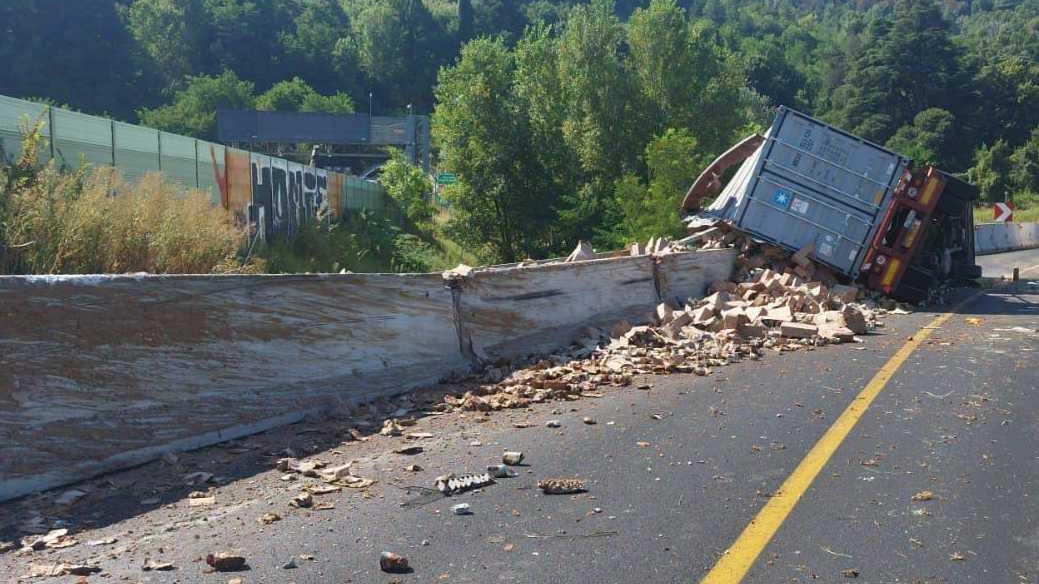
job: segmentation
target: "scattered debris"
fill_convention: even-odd
[[[283,569],[293,569],[297,568],[294,558],[290,558],[288,561],[281,565],[282,570]]]
[[[505,464],[501,464],[497,465],[491,465],[487,467],[488,474],[490,474],[492,478],[513,478],[517,476],[515,472]]]
[[[151,571],[170,571],[175,569],[173,562],[158,562],[150,559],[146,559],[141,569],[146,572]]]
[[[42,550],[46,548],[55,549],[67,548],[78,544],[76,539],[68,535],[68,529],[63,528],[49,531],[47,534],[38,536],[27,536],[21,539],[22,552],[37,551]]]
[[[282,519],[277,513],[269,512],[264,514],[256,520],[265,525],[269,525]]]
[[[503,464],[510,466],[516,466],[522,463],[524,459],[524,455],[522,452],[514,451],[507,451],[503,453],[502,460]]]
[[[471,515],[472,513],[469,503],[461,503],[452,506],[451,509],[452,513],[456,515]]]
[[[848,569],[841,570],[841,575],[846,578],[857,578],[860,574],[857,569],[850,568]]]
[[[380,557],[380,569],[385,572],[392,573],[407,573],[411,571],[407,558],[393,552],[383,551]]]
[[[245,566],[246,562],[244,556],[235,555],[228,552],[216,552],[218,553],[206,555],[206,563],[216,571],[224,572],[241,570]]]
[[[302,492],[292,498],[289,503],[290,506],[300,508],[310,508],[313,504],[313,496],[308,492]]]
[[[910,499],[914,502],[921,502],[933,500],[935,496],[933,492],[929,490],[923,490],[913,495]]]
[[[546,427],[551,428],[560,428],[562,425],[560,421],[558,420],[548,420],[545,424]]]
[[[966,559],[965,555],[957,551],[950,554],[949,555],[950,560],[955,561],[963,561]]]
[[[393,452],[397,454],[406,455],[416,455],[424,452],[424,448],[420,446],[412,446],[396,449]]]
[[[467,379],[474,382],[462,396],[446,395],[441,409],[487,411],[516,408],[553,400],[569,400],[595,393],[603,386],[631,386],[638,374],[691,373],[702,376],[711,375],[714,369],[748,359],[760,359],[767,351],[784,352],[810,349],[829,344],[852,343],[878,325],[877,317],[897,308],[898,304],[837,281],[833,273],[806,260],[806,252],[796,258],[784,250],[756,242],[737,233],[719,233],[718,239],[707,238],[706,247],[736,245],[743,251],[737,262],[736,281],[718,281],[710,284],[711,295],[701,299],[690,298],[685,304],[659,303],[649,325],[634,326],[622,321],[608,330],[591,328],[571,346],[540,359],[494,366]],[[666,253],[673,245],[662,239],[648,243],[650,251],[664,245],[658,253]],[[547,420],[546,427],[561,428],[560,420]]]
[[[582,420],[583,423],[587,425],[593,425],[597,424],[597,422],[594,418],[588,417],[584,417]]]
[[[435,488],[443,494],[450,495],[486,486],[495,482],[487,472],[480,474],[469,474],[458,476],[451,474],[443,475],[436,478],[434,482]]]
[[[423,470],[423,469],[424,468],[419,465],[416,464],[412,464],[405,467],[405,470],[409,472],[419,472]]]
[[[397,419],[386,419],[379,433],[384,436],[401,436],[403,433],[403,428]]]
[[[573,262],[590,260],[595,259],[595,254],[591,244],[584,241],[579,241],[575,249],[564,261],[568,263]]]
[[[551,478],[538,481],[538,487],[546,494],[554,495],[559,494],[572,494],[586,492],[586,481],[574,478]]]
[[[101,571],[101,567],[87,564],[72,564],[68,563],[52,564],[39,564],[33,563],[29,565],[29,572],[28,577],[32,578],[41,577],[50,577],[67,575],[84,576],[88,576]]]

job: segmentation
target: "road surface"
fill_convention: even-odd
[[[34,563],[94,560],[104,571],[87,582],[261,582],[640,583],[701,582],[1039,583],[1039,333],[1039,293],[1025,285],[1016,289],[981,293],[956,308],[974,290],[958,290],[946,305],[903,316],[892,316],[864,343],[779,355],[718,369],[710,378],[682,375],[647,377],[652,389],[604,389],[603,397],[539,405],[526,410],[429,416],[408,430],[433,433],[418,455],[393,454],[406,440],[377,436],[365,442],[342,443],[345,422],[300,424],[236,443],[183,454],[176,463],[158,462],[85,483],[90,495],[67,511],[41,496],[0,506],[0,540],[18,537],[31,528],[68,526],[79,545],[32,555],[0,554],[0,572],[14,582]],[[270,468],[286,447],[334,463],[357,459],[354,473],[379,480],[365,496],[353,490],[314,497],[336,508],[306,511],[287,506],[298,486]],[[508,449],[525,451],[529,467],[480,491],[426,502],[402,487],[431,485],[437,474],[481,470]],[[545,496],[535,487],[538,479],[554,476],[587,478],[589,492],[574,496]],[[192,507],[185,474],[209,471],[225,484],[212,488],[213,504]],[[203,556],[217,550],[235,550],[246,557],[249,569],[233,574],[207,572]],[[400,576],[379,572],[378,557],[384,549],[406,555],[414,571]],[[905,361],[888,379],[875,377],[893,358]],[[173,571],[142,571],[148,560],[173,563]],[[469,503],[473,515],[453,516],[451,505]],[[1021,255],[1022,265],[1039,264],[1039,251]],[[283,518],[268,526],[256,520],[270,511]],[[956,312],[935,326],[934,319],[955,308]],[[548,419],[560,420],[562,428],[545,428]],[[46,582],[77,581],[72,575]]]
[[[1019,269],[1020,278],[1028,280],[1039,280],[1039,252],[1035,250],[1024,250],[1015,252],[987,255],[977,257],[977,264],[981,266],[983,277],[994,278],[1011,278],[1015,266]]]

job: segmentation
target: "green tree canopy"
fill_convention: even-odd
[[[226,71],[218,76],[199,76],[190,78],[184,88],[176,93],[172,104],[152,109],[142,109],[138,114],[144,125],[175,133],[184,134],[210,140],[216,140],[216,110],[221,109],[252,109],[254,105],[254,86],[252,82],[242,80],[233,71]]]

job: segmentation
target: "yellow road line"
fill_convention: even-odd
[[[701,584],[739,584],[758,557],[835,452],[874,400],[905,361],[933,332],[979,294],[975,293],[949,311],[940,315],[912,336],[881,368],[811,449],[797,467],[749,524],[701,582]]]

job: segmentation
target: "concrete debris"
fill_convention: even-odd
[[[281,520],[281,516],[276,513],[268,512],[259,517],[257,521],[265,525],[269,525]]]
[[[451,495],[474,489],[483,487],[495,483],[488,472],[478,474],[469,474],[457,476],[453,474],[448,474],[435,478],[434,485],[437,490],[446,495]]]
[[[390,573],[407,573],[411,571],[407,558],[398,554],[391,552],[385,551],[380,554],[380,569],[385,572]]]
[[[524,459],[524,455],[522,452],[514,451],[507,451],[503,453],[502,460],[503,464],[510,466],[515,466],[521,464]]]
[[[593,425],[597,424],[597,422],[594,418],[588,417],[584,417],[582,420],[583,423],[587,425]]]
[[[568,263],[579,261],[585,261],[595,259],[595,253],[590,243],[579,241],[576,248],[574,250],[564,261]]]
[[[33,563],[29,565],[28,578],[48,577],[52,577],[68,575],[83,576],[87,576],[101,571],[101,567],[85,564],[72,564],[68,563],[52,564],[41,564]]]
[[[472,511],[468,503],[462,503],[451,506],[451,510],[454,515],[472,515]]]
[[[560,428],[562,424],[559,420],[548,420],[545,424],[546,427],[551,428]]]
[[[586,491],[586,481],[574,478],[550,478],[538,481],[538,488],[542,490],[545,494],[555,495],[560,494],[574,494]]]
[[[231,571],[237,571],[245,567],[246,561],[244,557],[227,552],[216,552],[218,553],[206,555],[206,563],[216,571],[224,572]]]
[[[379,433],[384,436],[401,436],[403,433],[403,428],[397,419],[386,419]]]
[[[491,465],[487,467],[487,471],[491,476],[493,478],[513,478],[517,476],[516,472],[503,463],[498,465]]]
[[[915,502],[922,502],[934,500],[935,496],[933,492],[929,490],[924,490],[914,494],[910,499]]]
[[[707,248],[733,245],[740,249],[734,279],[713,282],[708,296],[679,303],[658,303],[649,324],[635,326],[624,320],[605,330],[590,328],[571,346],[542,358],[521,360],[511,364],[496,363],[494,367],[471,377],[463,395],[445,395],[443,409],[486,411],[517,408],[555,400],[575,400],[609,386],[629,386],[638,375],[677,373],[711,375],[715,369],[745,360],[758,360],[768,353],[807,350],[830,344],[861,342],[857,337],[883,325],[876,318],[897,308],[897,303],[877,296],[869,297],[855,286],[841,283],[831,271],[812,262],[810,245],[793,254],[722,228],[704,233],[698,240]],[[649,253],[665,253],[690,243],[655,238],[645,246]],[[550,420],[545,426],[555,428],[562,426],[558,420]],[[635,244],[633,252],[643,247]]]
[[[0,553],[5,553],[19,548],[18,544],[12,541],[0,541]]]
[[[283,569],[293,569],[297,568],[297,566],[294,558],[290,558],[288,561],[281,565],[282,570]]]
[[[289,502],[289,506],[300,508],[310,508],[313,504],[313,496],[308,492],[303,492],[294,496]]]
[[[142,566],[142,571],[170,571],[175,569],[174,563],[168,562],[158,562],[147,558]]]
[[[348,463],[330,468],[321,471],[320,476],[325,482],[333,483],[340,480],[353,476],[351,472],[352,463]]]
[[[68,529],[61,528],[49,531],[47,534],[41,535],[27,536],[21,539],[22,547],[20,551],[24,553],[46,549],[58,549],[70,547],[78,544],[77,540],[68,535]]]
[[[473,272],[473,268],[461,262],[457,267],[443,272],[442,275],[445,280],[452,280],[466,278]]]
[[[421,472],[423,469],[420,465],[414,464],[405,467],[405,470],[409,472]]]

